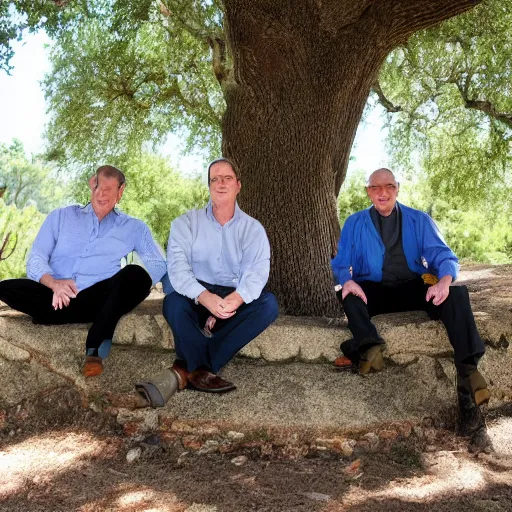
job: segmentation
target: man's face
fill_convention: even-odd
[[[234,204],[236,201],[236,197],[240,191],[241,187],[241,183],[237,178],[230,164],[226,162],[217,162],[210,169],[210,181],[209,186],[211,199],[214,204]]]
[[[96,175],[91,178],[89,182],[91,190],[91,204],[99,220],[100,220],[113,210],[117,202],[121,199],[124,189],[124,183],[120,188],[117,178],[113,177],[106,177],[100,174],[97,182]]]
[[[391,214],[396,203],[399,187],[392,174],[387,171],[377,171],[371,175],[367,189],[367,193],[375,208],[382,216],[387,216]]]

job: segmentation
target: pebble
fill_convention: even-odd
[[[238,441],[242,440],[245,436],[246,435],[240,432],[230,431],[227,433],[227,437],[232,440],[234,441]]]
[[[135,461],[140,458],[142,451],[143,450],[139,447],[129,450],[126,456],[127,463],[131,463]]]
[[[245,464],[246,463],[248,459],[246,456],[242,455],[236,457],[231,460],[231,463],[237,466],[241,466]]]

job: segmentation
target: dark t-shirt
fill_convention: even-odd
[[[396,205],[391,214],[386,217],[382,216],[373,206],[370,210],[371,218],[382,240],[385,247],[385,253],[382,271],[382,283],[394,283],[398,281],[409,280],[418,276],[409,269],[403,249],[402,240],[402,225],[401,212]]]

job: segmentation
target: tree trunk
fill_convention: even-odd
[[[413,32],[461,12],[477,3],[470,0],[449,1],[433,0],[371,1],[335,0],[319,2],[304,0],[225,0],[227,30],[234,66],[234,81],[224,85],[227,107],[223,122],[223,152],[239,164],[242,177],[241,208],[262,222],[267,231],[272,246],[271,288],[278,296],[282,313],[304,316],[335,316],[339,313],[330,266],[340,232],[336,209],[336,199],[345,175],[352,144],[370,89],[387,54]]]

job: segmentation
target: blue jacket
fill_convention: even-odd
[[[368,280],[378,282],[382,281],[382,268],[384,260],[385,248],[380,235],[374,225],[368,208],[348,217],[342,229],[336,257],[331,262],[336,283],[343,284],[350,279],[359,282]],[[405,255],[410,270],[420,275],[426,272],[436,275],[439,279],[446,275],[451,275],[454,281],[459,271],[458,259],[447,245],[434,222],[426,213],[398,203],[402,216],[402,242]]]

